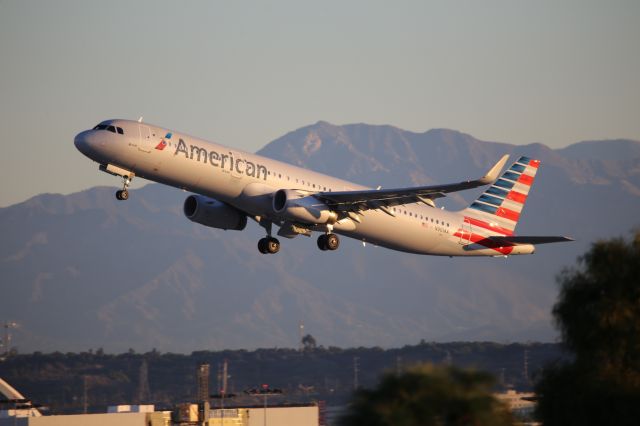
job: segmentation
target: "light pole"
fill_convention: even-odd
[[[210,395],[210,399],[219,399],[220,401],[220,412],[221,422],[222,426],[224,426],[225,421],[224,414],[224,402],[225,398],[229,399],[234,397],[235,399],[236,395],[232,393],[226,393],[225,389],[221,389],[219,393],[217,394]]]
[[[260,389],[256,388],[250,389],[243,391],[247,394],[253,396],[264,396],[264,426],[268,425],[267,424],[267,399],[269,395],[282,395],[283,393],[282,389],[273,388],[269,388],[269,384],[263,384]]]
[[[4,352],[4,358],[8,358],[10,354],[11,343],[10,345],[11,338],[10,329],[18,327],[18,323],[11,321],[6,321],[4,324],[4,336],[3,340]]]

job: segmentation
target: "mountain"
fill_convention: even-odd
[[[214,230],[190,223],[181,212],[185,192],[153,184],[132,192],[126,203],[115,200],[113,188],[99,187],[69,195],[44,194],[0,210],[0,318],[18,321],[14,342],[21,351],[75,351],[101,347],[108,351],[145,350],[188,352],[198,349],[297,347],[300,321],[322,346],[396,346],[420,341],[485,340],[511,341],[554,340],[549,311],[558,293],[554,277],[599,238],[623,235],[640,222],[640,141],[583,142],[555,151],[541,144],[523,146],[481,141],[462,133],[442,128],[417,134],[390,126],[358,124],[339,126],[321,122],[291,132],[263,147],[260,154],[372,186],[390,187],[456,181],[480,176],[503,153],[539,158],[543,162],[519,226],[519,234],[568,235],[578,239],[573,243],[541,246],[535,256],[475,259],[427,257],[394,252],[344,239],[338,252],[318,252],[314,240],[303,237],[283,241],[281,252],[274,256],[259,255],[256,244],[263,230],[252,222],[244,232]],[[447,198],[439,205],[455,210],[474,199],[482,190],[472,190]]]

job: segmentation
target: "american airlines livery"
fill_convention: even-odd
[[[135,176],[183,189],[198,194],[188,196],[184,203],[184,214],[192,221],[206,226],[227,230],[244,230],[250,217],[266,230],[266,236],[258,241],[258,248],[261,253],[278,253],[281,244],[272,234],[273,223],[278,226],[277,236],[288,238],[320,232],[316,243],[321,250],[336,250],[340,243],[338,234],[388,248],[410,253],[449,256],[502,256],[534,253],[536,244],[571,241],[568,237],[552,236],[515,236],[514,231],[540,163],[533,159],[521,157],[499,177],[509,156],[503,156],[482,178],[450,184],[392,189],[372,189],[319,173],[145,123],[134,120],[107,120],[77,135],[74,142],[78,150],[99,164],[99,169],[123,179],[123,188],[115,193],[118,200],[128,200],[128,187]],[[490,184],[488,189],[468,207],[458,212],[451,212],[436,208],[434,200],[452,192],[465,190]]]

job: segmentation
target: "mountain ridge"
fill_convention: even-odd
[[[299,322],[322,344],[341,346],[395,346],[425,340],[555,340],[549,312],[557,291],[553,278],[565,266],[571,266],[592,240],[624,234],[637,225],[640,200],[640,155],[633,157],[640,142],[624,141],[613,145],[625,152],[604,158],[588,157],[588,152],[607,150],[607,141],[570,149],[554,150],[542,144],[519,146],[478,140],[461,132],[437,128],[419,134],[394,127],[359,124],[339,126],[321,122],[292,131],[265,146],[259,153],[373,187],[380,184],[386,187],[458,181],[481,176],[503,153],[540,158],[543,162],[520,223],[517,234],[564,234],[577,238],[577,243],[542,246],[536,255],[502,259],[448,259],[398,253],[345,239],[338,253],[320,253],[312,240],[302,237],[285,241],[278,256],[260,256],[255,246],[263,231],[252,222],[244,232],[214,230],[191,223],[181,214],[185,192],[155,184],[133,191],[127,203],[117,202],[110,187],[97,187],[67,195],[43,194],[0,210],[0,277],[1,313],[21,324],[15,339],[21,350],[84,350],[90,346],[117,350],[158,348],[163,351],[189,352],[194,349],[297,347]],[[440,205],[450,210],[464,207],[483,190],[472,190],[446,198]]]

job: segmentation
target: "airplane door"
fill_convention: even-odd
[[[143,124],[139,124],[140,140],[140,147],[146,150],[149,150],[153,148],[151,145],[152,145],[151,131],[150,127],[147,126]]]
[[[467,245],[469,244],[471,239],[472,229],[471,224],[468,218],[465,218],[463,223],[459,240],[459,244],[463,245]]]

